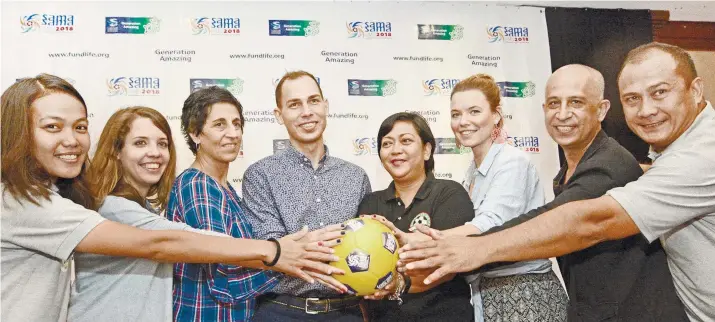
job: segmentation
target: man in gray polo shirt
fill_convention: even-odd
[[[715,321],[715,213],[715,110],[703,97],[703,81],[697,74],[689,54],[679,47],[651,42],[629,52],[622,67],[618,82],[626,120],[630,128],[651,146],[653,164],[641,178],[622,187],[613,189],[600,198],[568,203],[520,225],[486,236],[441,239],[408,244],[401,249],[401,263],[408,272],[437,268],[425,282],[437,279],[445,274],[469,271],[491,262],[517,261],[558,256],[582,249],[602,241],[620,239],[641,232],[650,242],[660,238],[668,257],[668,263],[678,295],[685,306],[688,317],[693,321]]]

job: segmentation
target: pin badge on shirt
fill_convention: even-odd
[[[410,230],[412,230],[413,229],[415,225],[419,224],[423,225],[427,227],[431,227],[431,219],[429,215],[425,212],[421,212],[413,219],[410,225]]]

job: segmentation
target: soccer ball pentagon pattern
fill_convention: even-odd
[[[330,264],[345,271],[346,275],[334,275],[334,278],[346,285],[350,294],[359,296],[370,295],[390,284],[396,276],[396,263],[398,259],[397,251],[399,247],[397,240],[390,230],[381,223],[373,219],[365,218],[356,218],[345,222],[346,232],[340,244],[334,247],[335,253],[341,260]]]

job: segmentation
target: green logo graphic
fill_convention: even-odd
[[[315,36],[319,34],[320,30],[320,24],[318,21],[308,20],[269,20],[269,36]]]
[[[459,40],[463,38],[463,34],[464,28],[460,25],[445,25],[423,24],[418,24],[418,39],[429,40]]]
[[[387,80],[370,80],[352,79],[348,79],[348,94],[351,96],[386,96],[395,94],[397,90],[397,81],[391,79]]]
[[[140,34],[155,33],[160,30],[160,19],[155,17],[105,17],[105,34]]]
[[[524,82],[497,82],[497,84],[500,88],[500,93],[502,97],[510,97],[521,98],[534,96],[536,91],[535,85],[532,81]]]
[[[219,79],[197,78],[191,78],[190,81],[191,91],[192,93],[200,89],[212,86],[217,86],[226,89],[234,95],[240,95],[243,90],[244,81],[240,78],[230,79]]]
[[[434,154],[467,154],[472,153],[471,149],[466,147],[458,147],[456,143],[456,139],[452,137],[453,138],[435,138],[436,146]]]

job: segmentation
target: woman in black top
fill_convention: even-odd
[[[471,220],[474,216],[470,197],[466,191],[459,183],[449,180],[436,179],[432,173],[434,166],[435,139],[425,119],[417,114],[402,112],[388,117],[381,125],[378,134],[378,150],[380,159],[384,167],[394,180],[385,190],[372,192],[362,200],[358,213],[370,215],[375,214],[383,216],[402,231],[407,231],[418,223],[440,230],[457,227]],[[400,306],[397,301],[385,300],[369,302],[371,321],[448,321],[452,322],[473,321],[473,309],[470,303],[471,292],[468,285],[463,278],[450,275],[425,287],[420,278],[412,278],[408,293],[401,297],[403,302]]]

